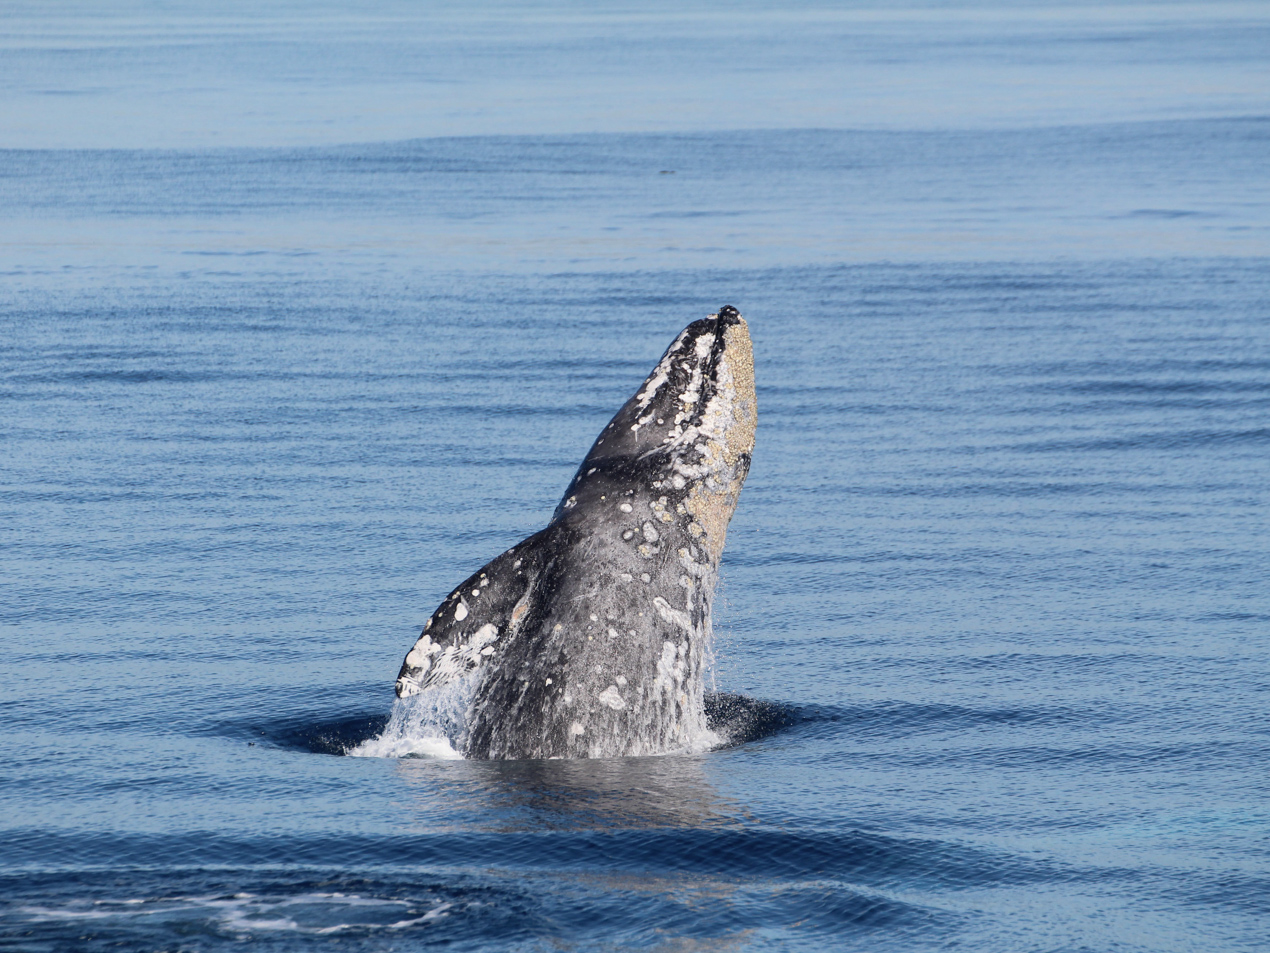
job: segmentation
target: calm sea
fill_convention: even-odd
[[[25,951],[462,950],[1264,951],[1270,903],[1270,4],[1037,3],[618,5],[241,4],[4,4],[0,53],[0,949]],[[761,419],[753,467],[729,536],[718,603],[711,717],[739,732],[736,745],[701,755],[586,762],[502,763],[344,756],[385,726],[397,668],[427,615],[457,581],[544,523],[589,444],[683,325],[730,302],[746,315],[754,338]]]

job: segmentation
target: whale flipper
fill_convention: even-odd
[[[470,674],[486,663],[495,662],[521,625],[533,600],[536,582],[544,565],[551,561],[545,537],[551,536],[551,527],[529,537],[489,562],[452,591],[428,619],[419,638],[404,660],[396,682],[396,693],[403,698],[429,688],[440,687]]]

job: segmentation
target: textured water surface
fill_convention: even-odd
[[[622,126],[586,135],[542,121],[542,134],[231,144],[90,141],[0,152],[0,640],[0,948],[17,950],[612,949],[1252,951],[1263,947],[1270,892],[1270,812],[1265,799],[1270,615],[1270,125],[1261,111],[1169,109],[1160,98],[1068,105],[1081,121],[874,129]],[[473,569],[543,525],[589,444],[682,326],[728,302],[741,308],[754,338],[760,421],[753,466],[724,551],[708,716],[729,743],[705,754],[600,761],[487,763],[432,757],[346,757],[385,730],[398,664],[440,597]],[[1179,50],[1218,87],[1256,56],[1236,43],[1222,61],[1213,32],[1263,29],[1255,7],[1222,6],[1211,30],[1175,30],[1196,8],[1166,4],[1155,17],[1118,6],[1078,35],[1048,29],[1044,4],[1029,7],[1034,39],[1061,65],[1094,62],[1114,30],[1146,60]],[[912,18],[874,41],[971,71],[968,41]],[[973,29],[1008,47],[1018,27],[977,7]],[[154,84],[150,68],[96,49],[94,62]],[[803,35],[778,17],[769,22],[777,49]]]

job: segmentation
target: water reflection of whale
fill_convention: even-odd
[[[514,761],[461,761],[407,758],[398,761],[397,772],[410,790],[418,820],[429,830],[458,825],[503,829],[628,829],[676,827],[709,828],[739,823],[749,819],[745,807],[718,793],[710,781],[711,759],[706,755],[675,755],[649,758],[537,760]],[[792,707],[731,694],[710,694],[705,699],[710,728],[732,745],[747,744],[793,726],[800,718]]]
[[[737,824],[747,817],[744,808],[717,792],[708,777],[708,760],[699,754],[649,758],[507,761],[440,761],[428,759],[404,759],[397,762],[396,773],[408,789],[414,822],[432,832],[457,826],[465,830],[621,830],[663,828],[708,828]]]

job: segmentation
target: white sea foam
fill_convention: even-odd
[[[699,754],[714,750],[724,745],[726,740],[717,733],[704,725],[704,715],[701,724],[690,731],[687,743],[681,748],[666,753],[669,754]]]
[[[284,931],[316,935],[325,935],[351,930],[401,930],[447,916],[453,905],[439,900],[414,901],[340,894],[308,893],[287,897],[263,897],[250,894],[237,894],[231,897],[209,896],[178,896],[118,900],[74,901],[62,906],[41,905],[18,908],[18,914],[34,922],[137,919],[186,921],[199,920],[244,939],[256,934]]]
[[[417,695],[395,701],[389,720],[380,734],[349,749],[346,754],[357,757],[461,759],[462,735],[465,730],[468,707],[475,685],[473,677],[451,683],[443,687],[429,689]]]

